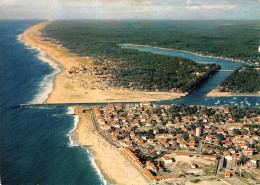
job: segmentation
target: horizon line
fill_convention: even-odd
[[[20,20],[29,21],[27,20],[36,21],[63,21],[68,20],[66,21],[83,20],[108,20],[106,21],[113,20],[132,20],[149,21],[260,21],[260,19],[150,19],[132,18],[110,18],[112,19],[106,18],[89,18],[81,19],[83,18],[67,19],[40,19],[42,18],[37,19],[33,19],[27,18],[29,19],[19,18],[0,18],[0,20]]]

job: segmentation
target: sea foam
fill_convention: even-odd
[[[29,49],[35,50],[37,52],[37,56],[42,62],[46,62],[53,68],[53,72],[50,74],[45,76],[39,85],[39,89],[38,93],[34,96],[33,100],[30,102],[28,103],[33,103],[35,104],[40,103],[44,103],[47,99],[49,95],[50,95],[54,88],[55,82],[55,76],[61,72],[62,70],[62,69],[58,64],[58,62],[48,56],[46,52],[37,47],[33,46],[24,40],[23,35],[19,35],[17,39],[21,42]]]
[[[73,127],[67,135],[68,136],[70,141],[69,145],[70,147],[77,146],[79,145],[76,142],[76,138],[72,138],[76,136],[73,133],[77,127],[77,126],[79,122],[79,116],[77,115],[72,116],[74,117],[74,125]],[[111,185],[113,184],[109,182],[105,180],[105,179],[103,175],[98,167],[95,162],[95,156],[90,153],[89,150],[88,150],[85,148],[90,157],[89,158],[91,162],[91,164],[94,168],[97,173],[102,181],[103,184],[106,185]],[[74,114],[74,108],[70,107],[69,106],[67,113],[68,114]]]
[[[61,72],[61,69],[58,64],[48,57],[46,53],[43,51],[41,51],[37,56],[41,61],[49,63],[49,65],[55,70],[50,74],[45,76],[41,83],[40,84],[40,88],[38,92],[35,96],[32,102],[30,103],[42,103],[47,100],[48,96],[50,95],[53,90],[55,82],[55,76]]]
[[[95,169],[101,179],[103,184],[106,185],[112,185],[112,183],[108,182],[104,177],[104,176],[96,164],[95,160],[95,156],[93,155],[86,149],[86,150],[90,157],[91,164]]]
[[[76,138],[74,138],[75,136],[76,135],[72,133],[76,130],[76,129],[79,122],[79,116],[77,115],[72,116],[74,117],[74,125],[73,127],[67,135],[68,136],[70,141],[69,146],[78,146],[77,143]],[[70,110],[68,110],[68,114],[71,114],[72,112],[72,110],[74,114],[74,109],[72,108],[73,110],[68,109]]]

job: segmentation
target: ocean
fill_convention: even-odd
[[[52,67],[46,62],[42,61],[44,53],[25,45],[18,40],[18,35],[23,33],[26,29],[40,22],[41,21],[0,20],[0,27],[0,87],[0,162],[1,184],[14,185],[18,185],[22,184],[27,185],[34,184],[53,185],[100,184],[104,184],[102,176],[93,163],[93,158],[86,149],[82,148],[71,147],[71,141],[68,134],[73,128],[77,121],[77,117],[67,115],[70,110],[66,108],[41,109],[37,108],[31,109],[20,109],[19,104],[36,102],[39,103],[45,101],[53,86],[53,76],[60,71]]]

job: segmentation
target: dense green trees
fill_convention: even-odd
[[[243,165],[247,163],[246,162],[248,159],[249,158],[245,155],[243,153],[240,157],[240,158],[238,163]]]
[[[173,88],[179,89],[183,92],[186,92],[196,87],[204,80],[220,68],[218,65],[211,64],[206,66],[201,64],[198,64],[191,60],[181,58],[156,55],[149,53],[138,52],[135,56],[131,56],[126,60],[130,62],[124,63],[119,65],[120,67],[117,73],[117,78],[119,82],[119,86],[124,85],[125,87],[129,87],[129,84],[138,83],[139,87],[142,87],[143,89],[152,90],[158,89],[159,90],[165,91],[169,90]],[[196,75],[197,71],[201,71],[201,75]],[[208,66],[210,68],[205,68]]]
[[[260,71],[251,66],[245,66],[247,67],[243,67],[236,70],[222,82],[219,84],[220,91],[225,92],[244,93],[256,93],[260,91]]]
[[[213,116],[214,123],[215,122],[223,121],[226,114],[227,113],[223,113],[222,115],[215,114],[216,112],[216,110],[211,107],[190,106],[189,105],[181,104],[179,105],[172,105],[168,110],[171,115],[173,115],[173,118],[177,116],[178,117],[189,115],[190,116],[196,114],[199,116],[203,116],[203,114],[210,116],[208,117]],[[228,109],[231,114],[233,119],[237,122],[241,121],[241,119],[245,117],[248,118],[252,118],[252,117],[260,115],[260,108],[258,107],[245,107],[233,106],[229,106]],[[251,125],[250,128],[252,127],[251,131],[254,128],[259,128],[255,125]],[[180,113],[181,111],[181,115]]]
[[[247,107],[231,106],[228,108],[230,112],[231,113],[233,118],[236,122],[240,121],[240,119],[245,117],[250,118],[252,117],[252,114],[256,115],[260,115],[260,108],[256,107],[250,107],[252,108]]]
[[[192,116],[190,115],[195,115],[193,114],[197,113],[198,107],[196,106],[191,107],[191,106],[183,104],[179,104],[181,105],[173,105],[168,109],[169,113],[174,114],[179,114],[179,112],[182,112],[182,114]]]
[[[260,39],[259,28],[258,30],[259,21],[189,21],[139,21],[129,20],[125,21],[121,20],[108,21],[102,20],[90,20],[86,21],[65,21],[55,22],[47,27],[45,30],[48,35],[52,35],[71,49],[76,49],[79,54],[86,55],[90,53],[94,53],[101,56],[105,54],[110,54],[116,52],[117,48],[116,44],[125,43],[139,44],[183,50],[201,53],[205,55],[209,55],[226,57],[240,59],[246,61],[250,60],[252,62],[260,61],[260,56],[258,49]],[[105,39],[105,44],[103,45]]]

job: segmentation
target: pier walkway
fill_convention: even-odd
[[[139,102],[101,102],[99,103],[55,103],[57,104],[53,103],[54,104],[50,103],[36,104],[20,104],[20,108],[47,108],[64,107],[71,107],[75,106],[73,107],[80,106],[91,106],[102,105],[119,104],[125,105],[126,104],[130,104],[141,103]]]
[[[111,146],[114,146],[118,148],[122,147],[118,145],[112,140],[112,139],[101,131],[97,122],[95,113],[92,106],[99,105],[107,105],[111,103],[67,103],[65,104],[20,104],[20,108],[24,109],[27,108],[46,108],[65,107],[77,107],[75,110],[75,114],[77,114],[79,115],[83,113],[83,110],[86,111],[84,110],[90,111],[91,119],[95,129],[99,135],[105,139]],[[82,147],[89,147],[92,145],[82,145]],[[75,147],[81,147],[79,146],[72,146]],[[88,108],[85,107],[88,106]],[[82,113],[80,113],[81,111]]]
[[[48,108],[63,107],[84,106],[88,106],[103,105],[107,105],[110,103],[60,103],[56,104],[20,104],[20,108]]]
[[[231,72],[235,70],[233,70],[218,70],[221,72]]]

